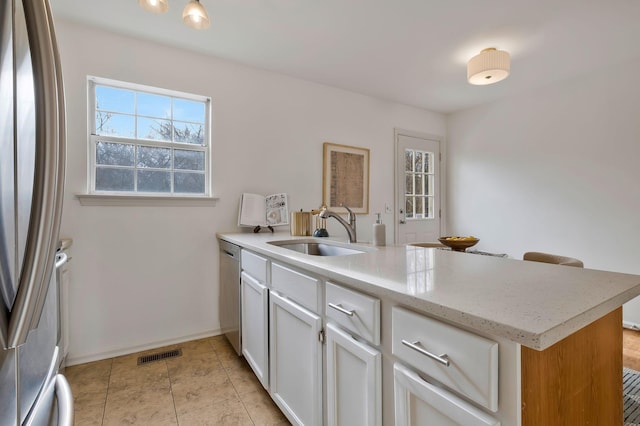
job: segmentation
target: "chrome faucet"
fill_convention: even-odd
[[[348,211],[347,222],[341,216],[334,212],[327,210],[326,206],[323,207],[319,214],[319,217],[324,219],[332,217],[336,219],[348,232],[348,239],[349,243],[356,243],[356,215],[347,206],[341,205],[343,207]]]

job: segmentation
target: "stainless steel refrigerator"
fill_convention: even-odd
[[[59,372],[60,358],[58,346],[60,334],[56,266],[65,263],[64,255],[56,256],[63,193],[65,148],[64,101],[61,72],[50,7],[47,0],[0,0],[0,425],[71,425],[73,421],[73,399],[66,379]]]

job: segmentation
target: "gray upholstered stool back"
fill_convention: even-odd
[[[578,267],[582,268],[584,266],[582,261],[574,258],[568,257],[539,252],[526,252],[523,257],[523,260],[540,262],[561,265]]]

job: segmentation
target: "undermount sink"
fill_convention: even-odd
[[[272,241],[268,243],[273,245],[304,254],[316,256],[340,256],[364,253],[375,250],[368,247],[357,246],[330,241],[324,242],[320,242],[316,240],[281,240],[279,241]]]

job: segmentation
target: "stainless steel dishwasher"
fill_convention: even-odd
[[[219,274],[220,296],[219,301],[220,323],[221,329],[237,353],[241,355],[242,351],[241,342],[241,329],[240,290],[240,247],[223,240],[218,240],[220,252],[219,257]]]

